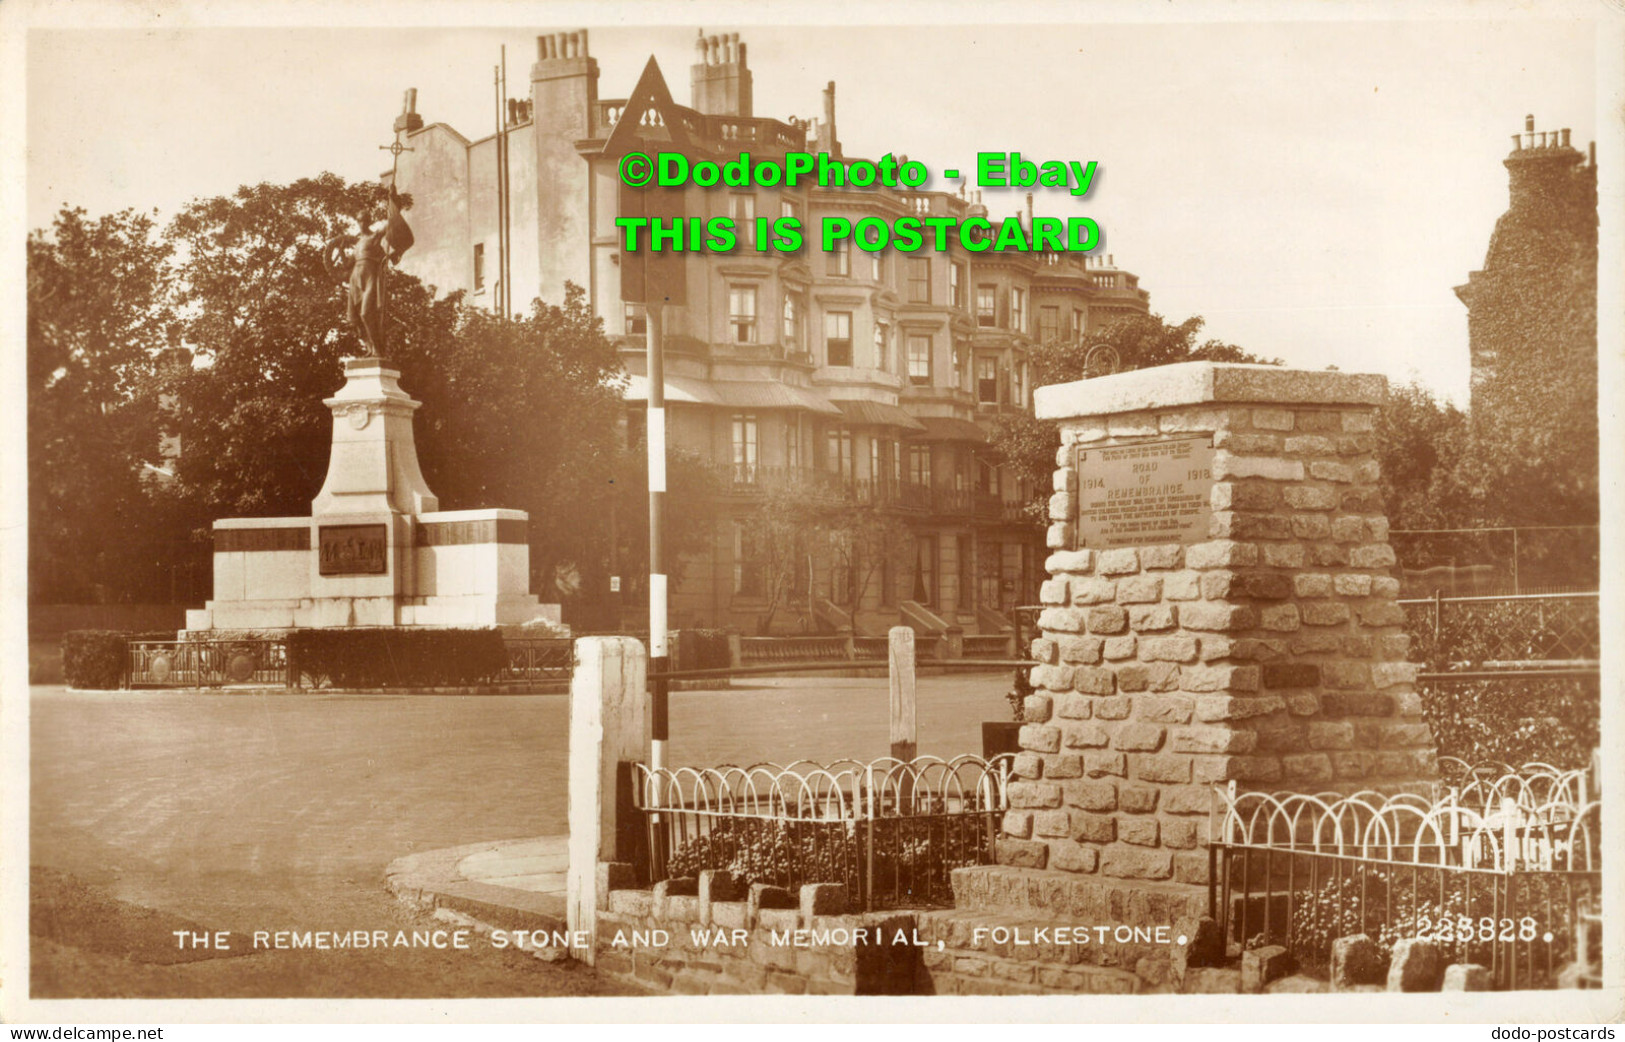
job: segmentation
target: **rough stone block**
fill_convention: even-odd
[[[1156,818],[1149,817],[1132,817],[1119,819],[1117,828],[1118,840],[1123,843],[1146,847],[1157,847],[1159,842],[1159,824]]]
[[[1135,755],[1134,766],[1134,776],[1139,780],[1163,784],[1186,784],[1191,780],[1192,761],[1187,756],[1175,754]]]
[[[1342,415],[1342,429],[1347,432],[1356,433],[1368,433],[1374,431],[1374,418],[1370,412],[1344,411]]]
[[[1193,544],[1186,547],[1185,556],[1187,567],[1195,569],[1208,569],[1256,566],[1259,556],[1256,544],[1219,540]]]
[[[1061,798],[1061,787],[1055,783],[1028,781],[1014,781],[1009,786],[1010,807],[1020,809],[1045,809],[1059,806]]]
[[[1210,507],[1216,511],[1234,510],[1265,511],[1273,510],[1280,504],[1283,492],[1280,486],[1268,481],[1240,481],[1236,482],[1214,482],[1210,496]]]
[[[1032,826],[1033,834],[1039,837],[1060,837],[1069,836],[1071,829],[1070,819],[1067,810],[1042,810],[1034,813]]]
[[[1073,574],[1083,574],[1091,571],[1092,555],[1093,551],[1089,549],[1079,549],[1075,550],[1060,550],[1049,555],[1045,563],[1046,570],[1052,575]]]
[[[1384,963],[1380,952],[1370,937],[1363,933],[1335,939],[1332,944],[1330,967],[1330,987],[1335,991],[1349,990],[1359,985],[1384,983]]]
[[[1297,543],[1271,543],[1261,546],[1263,564],[1270,567],[1291,568],[1302,568],[1305,562],[1305,549]],[[1286,539],[1291,538],[1290,522],[1282,518],[1281,529],[1273,538]]]
[[[1162,800],[1163,811],[1168,814],[1192,814],[1207,815],[1213,805],[1214,793],[1209,787],[1198,785],[1184,785],[1179,787],[1166,790]]]
[[[1164,818],[1161,822],[1162,844],[1168,848],[1184,850],[1194,848],[1203,840],[1201,835],[1203,822],[1193,818]]]
[[[1172,875],[1172,851],[1118,843],[1105,846],[1102,852],[1100,870],[1104,875],[1129,879],[1169,879]],[[1120,832],[1125,822],[1119,821]]]
[[[1110,740],[1110,734],[1097,723],[1088,722],[1080,724],[1068,725],[1064,730],[1066,747],[1074,749],[1087,749],[1106,746]]]
[[[1182,605],[1179,618],[1181,623],[1186,629],[1213,631],[1233,631],[1255,628],[1258,622],[1258,612],[1254,606],[1209,602],[1197,602]]]
[[[1058,649],[1058,644],[1056,640],[1040,637],[1033,640],[1030,645],[1030,656],[1036,661],[1042,664],[1053,664],[1057,661]]]
[[[1088,719],[1092,718],[1093,700],[1091,696],[1076,694],[1067,694],[1060,697],[1057,709],[1057,715],[1063,719],[1077,720],[1082,719]]]
[[[1347,483],[1353,481],[1354,477],[1353,467],[1347,463],[1331,461],[1313,461],[1309,464],[1308,471],[1310,476],[1317,480]]]
[[[1370,666],[1363,662],[1335,661],[1322,664],[1322,680],[1326,687],[1341,690],[1356,690],[1368,687],[1371,683]]]
[[[1490,969],[1480,964],[1464,963],[1455,963],[1444,969],[1441,991],[1492,991],[1493,985]]]
[[[1165,728],[1159,725],[1135,722],[1122,725],[1116,731],[1112,744],[1113,748],[1126,751],[1154,752],[1161,747],[1165,734]]]
[[[1021,748],[1037,752],[1057,753],[1060,749],[1061,735],[1060,728],[1052,725],[1026,724],[1020,729],[1019,738]]]
[[[1178,544],[1167,544],[1163,545],[1149,546],[1139,548],[1140,563],[1142,568],[1165,570],[1179,567],[1183,552],[1182,546]]]
[[[1290,431],[1294,429],[1294,416],[1291,410],[1285,409],[1255,408],[1251,416],[1253,426],[1263,430]]]
[[[1149,814],[1155,812],[1160,793],[1159,788],[1142,785],[1120,785],[1118,790],[1119,808],[1123,812],[1133,814]]]
[[[1326,486],[1287,486],[1282,492],[1282,498],[1286,505],[1296,510],[1315,510],[1322,511],[1334,509],[1338,498],[1335,490]]]
[[[1290,779],[1315,783],[1330,782],[1334,776],[1329,757],[1322,753],[1309,753],[1282,756],[1281,761],[1282,772]]]
[[[1073,669],[1071,679],[1071,688],[1080,693],[1103,696],[1113,693],[1115,682],[1115,673],[1107,668],[1088,666],[1078,666]]]
[[[1082,776],[1083,770],[1081,757],[1077,755],[1061,755],[1048,758],[1045,776],[1053,780],[1077,778]]]
[[[1025,722],[1037,724],[1045,723],[1050,719],[1053,709],[1052,697],[1048,694],[1036,693],[1026,697],[1023,703],[1023,718]]]
[[[1294,589],[1292,577],[1277,573],[1251,573],[1237,576],[1232,581],[1230,595],[1234,597],[1248,597],[1263,600],[1285,600],[1293,596]]]
[[[1333,585],[1333,577],[1323,573],[1307,573],[1298,575],[1293,578],[1295,596],[1302,598],[1324,598],[1332,595]]]
[[[1316,540],[1328,538],[1330,533],[1330,524],[1327,517],[1317,514],[1297,515],[1291,518],[1291,526],[1293,537],[1300,540]]]
[[[1349,563],[1352,568],[1380,569],[1391,568],[1398,562],[1393,548],[1386,543],[1372,543],[1352,548],[1349,552]]]
[[[1106,660],[1115,661],[1133,657],[1136,653],[1137,647],[1137,638],[1133,635],[1106,637],[1103,648],[1103,655]]]
[[[1175,923],[1172,931],[1174,942],[1170,949],[1172,974],[1175,981],[1182,984],[1189,969],[1217,966],[1223,962],[1225,954],[1224,938],[1217,922],[1209,916],[1179,918]]]
[[[1194,714],[1196,720],[1206,723],[1244,719],[1270,714],[1286,707],[1280,696],[1266,695],[1247,697],[1219,694],[1199,696],[1195,701]]]
[[[1309,748],[1319,750],[1347,750],[1353,748],[1355,737],[1353,724],[1346,722],[1311,722],[1308,727]]]
[[[1067,579],[1052,579],[1041,583],[1039,594],[1040,603],[1047,605],[1064,606],[1068,603],[1069,592]]]
[[[1098,812],[1107,812],[1115,810],[1117,806],[1117,783],[1110,780],[1084,780],[1067,783],[1066,790],[1069,803],[1083,810]]]
[[[1275,456],[1237,456],[1225,450],[1217,450],[1213,459],[1213,477],[1219,480],[1243,478],[1261,478],[1278,481],[1298,482],[1304,480],[1305,470],[1303,461],[1283,459]]]
[[[1361,542],[1364,538],[1366,529],[1363,520],[1357,516],[1338,516],[1331,519],[1331,532],[1333,540],[1340,543],[1350,543]]]
[[[1069,580],[1071,597],[1073,605],[1080,607],[1098,604],[1111,603],[1117,597],[1118,581],[1089,576],[1073,578]]]
[[[1417,664],[1406,662],[1375,663],[1371,667],[1371,682],[1376,689],[1383,689],[1403,684],[1414,684],[1421,667]]]
[[[1308,688],[1318,686],[1320,682],[1320,670],[1318,666],[1308,663],[1286,662],[1267,662],[1262,665],[1261,674],[1263,687],[1267,689],[1286,688]]]
[[[1139,557],[1135,548],[1113,548],[1099,551],[1095,563],[1096,573],[1103,575],[1117,575],[1134,573],[1140,570]]]
[[[1082,632],[1085,624],[1086,614],[1083,610],[1051,607],[1040,612],[1037,622],[1040,629],[1046,632],[1075,633]]]
[[[1096,871],[1098,864],[1098,852],[1092,848],[1069,843],[1055,845],[1051,852],[1050,867],[1055,870],[1078,873],[1091,873]]]
[[[1127,772],[1127,760],[1125,754],[1113,751],[1091,749],[1083,753],[1084,772],[1088,777],[1097,779],[1106,776],[1125,777]]]
[[[1039,841],[1000,837],[996,850],[996,857],[999,864],[1012,867],[1041,869],[1046,867],[1049,853],[1049,845]]]
[[[1101,661],[1103,641],[1099,638],[1093,637],[1060,637],[1055,642],[1060,661],[1070,664],[1095,664]]]
[[[1197,659],[1198,647],[1195,636],[1171,636],[1144,637],[1139,640],[1138,656],[1142,661],[1193,662]]]
[[[1262,993],[1266,985],[1291,973],[1295,966],[1295,961],[1284,946],[1271,945],[1243,952],[1241,964],[1241,989],[1243,993],[1255,994]]]
[[[1029,674],[1030,681],[1034,687],[1054,691],[1065,691],[1071,689],[1072,668],[1065,666],[1038,665],[1032,668]]]
[[[1280,434],[1253,432],[1223,432],[1215,436],[1214,446],[1239,455],[1256,456],[1269,456],[1281,454],[1283,445]]]
[[[1357,610],[1362,624],[1369,627],[1400,626],[1406,624],[1406,616],[1403,607],[1391,601],[1383,601],[1363,605]]]
[[[1073,839],[1079,842],[1090,842],[1104,845],[1113,842],[1116,837],[1116,819],[1109,815],[1099,814],[1077,813],[1073,815]]]
[[[1171,748],[1174,753],[1209,753],[1244,754],[1254,751],[1258,737],[1256,732],[1215,727],[1189,727],[1174,732]]]
[[[1118,690],[1126,692],[1155,691],[1169,691],[1178,689],[1181,667],[1173,663],[1165,662],[1139,663],[1135,662],[1119,667],[1116,674]]]
[[[1322,712],[1330,716],[1350,716],[1389,717],[1395,714],[1395,701],[1391,695],[1378,693],[1328,692],[1320,696]]]
[[[1012,757],[1011,764],[1011,772],[1014,777],[1024,779],[1039,779],[1043,774],[1044,758],[1040,754],[1032,752],[1021,752]]]
[[[1336,601],[1313,601],[1301,605],[1300,610],[1303,624],[1325,626],[1346,623],[1350,617],[1350,611],[1347,604]]]
[[[1127,719],[1130,713],[1132,702],[1130,698],[1125,696],[1114,696],[1097,700],[1094,707],[1096,718],[1103,720],[1120,720]]]
[[[1180,682],[1182,690],[1199,694],[1221,691],[1248,692],[1257,690],[1260,682],[1260,667],[1252,665],[1217,664],[1219,665],[1186,666],[1181,669]]]
[[[1346,573],[1340,573],[1333,578],[1335,591],[1339,596],[1358,597],[1364,597],[1370,595],[1372,584],[1372,577],[1366,574]]]
[[[1064,521],[1070,519],[1075,512],[1075,496],[1068,492],[1054,492],[1049,501],[1049,517],[1055,521]]]
[[[1088,631],[1093,634],[1116,634],[1124,632],[1129,624],[1126,609],[1112,605],[1101,605],[1089,609],[1087,619]]]
[[[1196,599],[1200,594],[1200,583],[1201,573],[1193,571],[1181,571],[1164,576],[1164,598],[1170,601],[1184,601]]]
[[[1062,521],[1050,524],[1046,530],[1046,547],[1052,549],[1062,549],[1068,547],[1074,542],[1074,526],[1069,522]]]
[[[1186,724],[1191,718],[1193,710],[1193,700],[1187,697],[1178,695],[1144,695],[1133,700],[1133,714],[1136,719],[1150,723],[1167,724]]]
[[[1033,811],[1012,809],[1005,812],[1002,823],[1002,831],[1007,835],[1017,838],[1025,839],[1031,837],[1033,828]]]
[[[1266,606],[1260,614],[1260,624],[1263,629],[1279,632],[1290,632],[1298,629],[1301,622],[1299,607],[1296,603],[1286,603]]]
[[[1444,970],[1444,961],[1441,949],[1435,942],[1412,937],[1398,939],[1394,944],[1387,977],[1387,990],[1391,992],[1429,992],[1439,990]]]
[[[1173,605],[1155,603],[1131,605],[1128,610],[1130,627],[1137,633],[1154,633],[1173,629],[1177,623],[1176,609]]]

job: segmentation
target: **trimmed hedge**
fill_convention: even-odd
[[[61,642],[64,679],[69,687],[79,689],[116,689],[121,686],[127,658],[126,643],[130,635],[124,631],[102,630],[75,630],[64,633]]]
[[[500,629],[402,628],[383,627],[355,629],[302,629],[288,634],[288,652],[294,668],[314,686],[357,688],[468,686],[495,679],[507,666],[507,655]]]
[[[683,629],[675,632],[675,669],[692,670],[728,669],[732,665],[728,641],[728,631],[720,629]]]

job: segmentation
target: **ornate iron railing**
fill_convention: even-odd
[[[557,680],[569,681],[574,667],[573,639],[565,638],[523,638],[504,640],[508,662],[500,680],[511,682]]]
[[[129,641],[127,673],[129,687],[221,687],[231,685],[290,685],[294,682],[289,670],[286,642],[278,639],[233,639],[225,640],[150,641],[144,640]]]
[[[807,883],[842,883],[863,908],[942,905],[952,901],[951,873],[954,868],[993,863],[995,839],[1008,801],[1009,759],[963,756],[948,760],[925,756],[908,762],[887,758],[866,763],[854,761],[665,769],[635,768],[635,799],[648,824],[652,880],[692,875],[706,869],[727,869],[740,881],[795,888]]]
[[[1587,798],[1585,774],[1536,764],[1502,777],[1459,763],[1454,780],[1432,795],[1237,793],[1233,785],[1216,789],[1210,860],[1209,904],[1227,942],[1243,946],[1284,944],[1307,966],[1325,966],[1332,942],[1343,936],[1366,933],[1384,950],[1410,936],[1439,943],[1449,961],[1487,965],[1497,988],[1553,986],[1565,968],[1578,967],[1577,980],[1600,958],[1600,935],[1584,917],[1599,904],[1601,876],[1601,806]]]

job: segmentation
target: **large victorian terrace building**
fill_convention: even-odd
[[[1002,413],[1031,409],[1027,350],[1035,341],[1077,338],[1117,316],[1148,312],[1148,296],[1134,276],[1094,257],[1001,254],[758,252],[748,247],[728,254],[686,254],[687,304],[663,309],[668,445],[707,459],[719,478],[708,549],[685,563],[670,605],[673,625],[733,625],[752,633],[768,607],[752,516],[766,485],[784,478],[832,486],[905,520],[908,535],[859,590],[814,547],[776,628],[795,631],[852,627],[873,634],[904,619],[920,628],[985,633],[1007,628],[1012,607],[1033,602],[1042,573],[1043,534],[1023,512],[1036,493],[994,465],[987,422]],[[510,102],[506,120],[510,301],[561,300],[566,281],[584,287],[629,371],[628,432],[639,437],[647,394],[643,312],[621,302],[618,157],[630,149],[652,153],[681,146],[694,158],[783,155],[786,151],[843,152],[836,130],[833,82],[824,92],[821,118],[783,121],[755,116],[745,46],[736,35],[700,37],[691,71],[691,106],[676,105],[653,62],[630,99],[601,99],[586,31],[541,35],[527,102]],[[445,124],[423,122],[413,101],[397,122],[400,188],[415,195],[415,245],[404,267],[442,290],[465,289],[473,302],[496,306],[499,231],[497,134],[472,141]],[[893,218],[911,213],[961,218],[987,214],[977,194],[820,186],[687,189],[690,216],[796,217],[811,229],[825,216]]]

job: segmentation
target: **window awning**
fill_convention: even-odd
[[[707,386],[720,398],[720,403],[735,408],[759,409],[764,408],[779,408],[800,409],[829,416],[841,415],[841,410],[817,392],[797,386],[773,381],[714,381]]]
[[[849,426],[886,426],[900,428],[917,434],[925,431],[924,425],[900,406],[867,400],[837,400],[835,404]]]
[[[988,438],[985,432],[973,422],[964,419],[945,417],[919,417],[918,421],[925,427],[923,432],[912,436],[918,439],[929,441],[950,441],[986,443]]]
[[[664,391],[666,402],[674,404],[723,405],[723,401],[704,381],[675,376],[667,376],[664,380]],[[623,399],[629,401],[647,401],[649,397],[649,382],[646,376],[633,374],[628,376],[628,382],[623,394]]]

